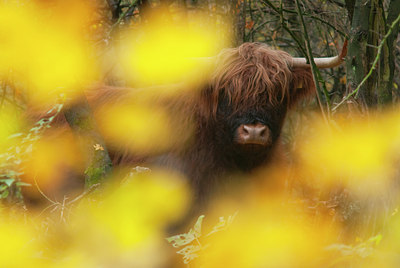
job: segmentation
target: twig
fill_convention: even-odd
[[[65,222],[64,215],[64,210],[66,207],[65,208],[66,201],[68,198],[68,197],[64,195],[63,202],[61,206],[60,217],[60,222]]]
[[[37,216],[38,219],[44,212],[45,212],[49,209],[54,207],[54,206],[56,207],[60,205],[59,203],[53,203],[51,204],[42,210]]]
[[[85,191],[80,195],[75,198],[74,199],[67,203],[67,205],[69,205],[78,201],[95,190],[100,184],[101,183],[96,183],[98,184],[94,184],[91,186]]]
[[[64,196],[62,204],[61,202],[51,200],[50,198],[45,195],[39,187],[36,181],[36,177],[34,178],[35,184],[38,190],[51,204],[48,206],[43,210],[42,210],[38,216],[39,218],[46,210],[51,209],[50,213],[54,213],[56,210],[60,209],[60,222],[65,222],[64,212],[67,208],[68,212],[69,210],[68,206],[80,200],[91,192],[101,184],[95,184],[90,187],[90,188],[80,195],[69,202],[66,202],[68,198],[67,196]]]
[[[319,83],[320,78],[321,76],[315,64],[312,52],[309,38],[307,30],[302,13],[300,7],[299,1],[297,0],[296,0],[296,4],[298,13],[303,29],[304,37],[307,51],[306,55],[310,63],[312,73],[318,94],[317,95],[318,102],[323,116],[325,120],[325,122],[328,122],[323,108],[320,96],[320,92],[322,92],[325,96],[327,103],[327,107],[328,115],[329,117],[330,107],[330,102],[327,90],[324,87],[324,90],[321,90]]]
[[[265,21],[261,23],[256,27],[252,29],[248,35],[252,35],[256,32],[263,26],[268,23],[277,21],[275,18],[274,20],[266,21]]]
[[[319,21],[324,24],[325,24],[333,29],[344,37],[348,38],[348,35],[344,32],[338,29],[333,25],[329,22],[317,16],[305,13],[302,13],[304,17],[305,16],[314,19],[318,20]],[[297,14],[297,11],[287,9],[283,8],[282,7],[282,11],[288,13]],[[263,0],[267,2],[265,3],[270,2],[267,0]]]
[[[353,91],[345,97],[344,97],[342,101],[335,106],[332,110],[333,111],[334,111],[353,96],[354,96],[355,94],[357,99],[358,95],[360,89],[365,83],[372,74],[375,69],[378,62],[380,58],[383,46],[385,43],[387,39],[391,34],[393,29],[400,20],[400,14],[396,19],[391,25],[388,31],[382,40],[378,47],[378,51],[371,68],[370,69],[368,73],[354,91]]]
[[[304,15],[308,17],[319,21],[324,24],[325,24],[333,29],[347,39],[348,39],[348,35],[344,32],[340,30],[336,27],[327,21],[324,20],[314,15],[304,14]]]
[[[59,203],[60,202],[56,202],[52,200],[45,194],[44,193],[40,188],[38,184],[36,178],[36,174],[33,179],[34,179],[35,187],[36,185],[37,189],[41,195],[51,203],[54,205],[58,205]]]
[[[305,49],[304,49],[302,44],[301,42],[293,32],[293,31],[289,29],[289,28],[286,24],[287,20],[283,17],[283,15],[279,10],[279,9],[274,6],[269,0],[264,0],[261,2],[273,9],[281,18],[282,23],[281,24],[282,26],[289,34],[297,44],[299,48],[305,56],[307,53]],[[260,12],[262,15],[264,14],[260,11]],[[257,8],[259,8],[258,5]],[[264,16],[263,17],[264,19]]]
[[[130,10],[138,1],[139,0],[133,0],[131,4],[128,7],[121,15],[118,19],[111,27],[108,33],[109,36],[112,32],[120,23],[125,17]]]

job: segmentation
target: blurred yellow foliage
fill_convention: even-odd
[[[49,131],[46,136],[39,141],[35,143],[32,153],[26,160],[27,162],[24,164],[25,170],[24,180],[34,186],[26,189],[34,194],[38,195],[35,184],[37,183],[41,189],[46,193],[50,192],[54,193],[62,187],[68,187],[68,184],[72,185],[75,183],[71,181],[74,173],[79,174],[83,173],[83,164],[84,158],[81,151],[78,146],[71,133],[65,133],[61,130]]]
[[[16,267],[27,265],[44,267],[50,263],[31,256],[38,252],[43,252],[44,256],[54,256],[53,264],[59,267],[91,267],[96,266],[119,267],[163,267],[168,263],[169,253],[164,237],[166,227],[180,217],[189,203],[187,188],[181,175],[161,170],[154,170],[150,172],[135,174],[128,179],[110,178],[118,183],[89,196],[81,202],[65,208],[66,225],[53,223],[51,237],[55,245],[33,243],[37,234],[32,233],[29,226],[1,224],[0,235],[2,241],[12,240],[3,251],[10,255],[1,255],[0,262]],[[343,231],[331,218],[309,214],[301,203],[287,202],[291,198],[284,194],[285,182],[281,180],[290,173],[282,166],[274,166],[270,169],[260,170],[245,182],[250,187],[241,187],[243,191],[233,199],[212,204],[213,211],[206,213],[205,222],[215,216],[226,215],[226,211],[240,211],[230,225],[210,235],[206,226],[202,231],[202,237],[192,243],[199,243],[201,250],[195,252],[200,256],[189,265],[208,267],[322,267],[338,261],[339,265],[352,263],[365,255],[367,259],[354,263],[353,267],[396,267],[398,260],[395,254],[385,254],[397,250],[398,224],[396,218],[390,226],[390,235],[384,235],[382,244],[364,243],[359,238],[356,245],[335,244]],[[335,128],[329,128],[317,121],[307,139],[300,139],[298,154],[302,173],[297,175],[317,174],[316,178],[329,183],[347,178],[346,182],[350,189],[363,189],[367,193],[387,189],[381,185],[393,177],[400,140],[399,116],[396,110],[366,121],[359,118],[351,123],[337,118]],[[146,132],[165,133],[165,124],[168,120],[162,110],[147,108],[144,103],[131,106],[105,107],[103,115],[106,126],[127,133],[127,138],[137,137],[155,143],[161,138],[151,136]],[[53,140],[44,139],[38,143],[29,169],[39,169],[42,178],[57,178],[58,161],[74,162],[76,156],[68,137]],[[350,257],[343,261],[340,254]],[[125,119],[114,125],[118,118]],[[134,128],[141,125],[140,131]],[[339,214],[340,207],[335,207]],[[157,126],[158,121],[164,122]],[[128,125],[132,120],[133,126]]]
[[[138,154],[146,152],[148,153],[161,152],[171,146],[174,139],[172,134],[174,129],[166,112],[158,106],[151,107],[148,105],[138,103],[134,105],[107,105],[103,107],[97,118],[99,125],[102,130],[103,134],[112,145],[115,146],[123,151],[127,149]]]
[[[18,116],[18,112],[10,107],[3,107],[0,112],[0,152],[8,148],[12,145],[12,140],[8,139],[12,134],[15,134],[21,131],[23,127],[23,123]]]
[[[30,264],[30,267],[38,267],[41,260],[33,258],[38,255],[39,245],[35,239],[34,229],[24,223],[24,218],[19,216],[15,220],[2,213],[1,216],[2,219],[0,223],[0,258],[1,266],[6,267],[25,267]]]
[[[368,120],[360,118],[353,118],[350,122],[343,119],[337,119],[333,127],[329,127],[321,121],[317,121],[315,125],[311,127],[312,133],[308,133],[308,138],[300,138],[297,152],[301,160],[299,168],[307,174],[311,172],[322,181],[324,180],[329,183],[334,182],[345,182],[348,186],[366,193],[374,192],[387,186],[388,181],[395,172],[395,162],[399,157],[398,152],[400,148],[400,117],[397,111],[385,113],[376,118],[372,118]]]
[[[69,231],[73,238],[73,246],[68,254],[84,256],[84,260],[100,264],[109,263],[121,267],[160,267],[160,262],[165,261],[163,253],[165,230],[168,224],[179,218],[186,208],[189,201],[187,189],[182,176],[178,174],[160,170],[153,170],[148,173],[137,174],[127,179],[119,187],[109,189],[109,193],[102,197],[102,201],[95,203],[87,200],[74,210]],[[84,267],[82,262],[78,267]]]
[[[188,83],[201,81],[212,65],[212,61],[209,57],[216,55],[221,49],[227,45],[227,41],[223,37],[226,32],[224,29],[216,28],[207,17],[197,15],[193,15],[188,18],[189,22],[185,24],[157,19],[163,16],[156,16],[147,25],[126,33],[126,40],[120,48],[120,59],[126,71],[126,76],[136,85],[143,86],[184,82]]]
[[[205,241],[201,242],[204,249],[196,263],[200,267],[306,267],[321,267],[326,256],[323,248],[331,242],[334,237],[335,228],[332,224],[329,229],[322,224],[314,229],[312,222],[306,215],[299,213],[302,209],[287,205],[283,199],[272,199],[264,202],[250,198],[234,203],[239,212],[235,219],[228,229],[212,235]],[[221,204],[224,209],[231,208],[232,203]]]
[[[62,204],[54,202],[44,210],[62,210],[64,219],[57,222],[38,216],[39,223],[26,213],[27,218],[12,221],[1,215],[0,228],[0,266],[9,267],[141,267],[164,267],[168,259],[165,229],[182,215],[190,202],[188,190],[182,175],[161,170],[154,170],[149,173],[135,174],[128,178],[109,178],[119,184],[97,189],[93,196],[88,195],[81,202]],[[288,205],[287,180],[290,172],[280,165],[253,173],[253,178],[244,178],[246,191],[235,200],[213,206],[212,215],[223,215],[227,210],[240,211],[230,227],[208,236],[203,232],[204,245],[194,239],[201,247],[200,257],[194,263],[209,267],[324,267],[329,258],[326,246],[335,242],[340,232],[334,222],[323,222],[324,216],[314,217],[307,214],[302,206]],[[92,50],[85,40],[83,29],[90,19],[91,7],[78,0],[68,1],[35,1],[20,5],[17,0],[0,3],[0,76],[11,74],[19,82],[25,84],[34,101],[40,106],[61,92],[74,93],[96,77],[96,70],[90,58]],[[339,118],[329,127],[320,120],[309,128],[312,132],[299,139],[296,154],[297,176],[313,176],[328,188],[338,182],[367,198],[388,192],[398,170],[400,142],[400,113],[395,110],[370,119],[352,118],[351,122]],[[155,95],[164,90],[179,91],[201,81],[212,65],[211,57],[228,43],[221,36],[228,36],[224,29],[219,29],[204,17],[193,15],[186,24],[158,19],[124,33],[119,50],[119,59],[126,71],[130,83],[140,86],[185,82],[188,86],[161,87]],[[133,103],[108,103],[97,112],[96,118],[102,133],[111,146],[141,154],[159,153],[174,147],[177,142],[187,139],[193,129],[184,122],[190,115],[171,114],[161,106],[141,99]],[[65,170],[82,172],[83,156],[72,136],[50,133],[49,137],[33,143],[32,157],[23,160],[24,178],[34,186],[36,180],[43,191],[54,191],[68,175]],[[397,267],[399,262],[397,254],[400,235],[399,220],[392,214],[388,233],[379,249],[395,254],[375,255],[374,261],[359,267]],[[2,108],[0,115],[0,150],[10,147],[8,137],[22,128],[22,123],[15,117],[15,111]],[[326,209],[332,218],[341,213],[339,204]],[[13,177],[10,184],[0,181],[3,192],[15,186]],[[93,144],[92,150],[106,150],[100,144]],[[344,254],[352,250],[358,254],[357,248],[348,246]],[[383,213],[375,213],[375,217],[383,217]],[[92,29],[103,25],[92,25]],[[48,243],[37,243],[41,239]],[[340,81],[345,84],[346,76]]]
[[[108,186],[101,195],[94,195],[102,199],[94,201],[90,195],[77,206],[58,207],[64,211],[61,215],[65,220],[59,221],[58,217],[53,218],[37,217],[30,215],[18,215],[12,218],[1,212],[0,235],[0,260],[3,267],[95,267],[99,266],[114,267],[163,267],[169,258],[165,240],[165,230],[170,223],[178,219],[186,209],[188,202],[188,190],[184,179],[180,174],[161,170],[154,170],[147,173],[138,173],[124,179],[121,184],[117,183]],[[121,177],[112,179],[121,182]]]
[[[95,74],[95,68],[89,57],[90,53],[88,45],[85,41],[81,31],[83,26],[76,23],[68,23],[72,20],[64,21],[67,10],[42,9],[31,2],[25,5],[0,3],[0,50],[0,74],[8,74],[10,69],[14,78],[20,82],[24,82],[33,100],[40,102],[51,100],[61,92],[67,92],[72,93],[80,90],[83,84],[93,78]],[[79,12],[79,9],[74,9],[74,18],[81,23],[83,18],[78,19],[78,13],[84,16],[85,12]],[[83,5],[79,8],[88,8]],[[56,12],[64,12],[59,14]]]

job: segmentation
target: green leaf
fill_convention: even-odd
[[[9,194],[9,191],[7,190],[5,191],[0,194],[0,198],[7,198]]]
[[[23,186],[21,187],[26,186],[33,186],[31,184],[20,181],[16,182],[17,187],[18,186]]]
[[[377,235],[373,237],[369,238],[368,242],[373,243],[371,244],[379,245],[382,239],[382,235],[380,234]]]
[[[22,136],[24,134],[22,133],[17,133],[13,134],[7,137],[7,139],[11,139]]]
[[[201,215],[202,216],[199,216],[195,224],[193,229],[190,229],[188,233],[185,233],[166,238],[167,241],[172,244],[172,246],[176,248],[189,244],[195,240],[197,238],[201,236],[201,232],[202,222],[205,216]]]
[[[235,218],[238,213],[237,210],[233,215],[229,216],[227,220],[226,221],[224,217],[220,217],[219,220],[219,222],[213,227],[211,232],[210,232],[205,236],[210,236],[211,234],[225,230],[231,225]]]
[[[195,240],[196,237],[194,232],[191,228],[190,231],[187,233],[177,235],[166,238],[167,241],[172,244],[173,247],[177,248],[188,244]]]
[[[5,183],[9,188],[15,181],[15,179],[11,178],[9,179],[1,179],[0,182],[1,182]]]
[[[340,252],[343,256],[349,256],[354,254],[354,250],[351,246],[343,244],[332,244],[326,247],[325,246],[325,250],[330,251],[336,251]]]
[[[201,250],[201,246],[195,245],[190,245],[176,252],[179,254],[183,255],[183,261],[186,265],[187,264],[194,259],[198,257],[198,254],[195,252],[199,252]]]
[[[28,144],[30,145],[26,148],[25,153],[31,153],[33,150],[33,145],[32,144]]]
[[[199,216],[194,226],[194,232],[196,236],[196,237],[200,237],[201,235],[202,222],[205,216],[206,215],[202,215],[200,216]]]

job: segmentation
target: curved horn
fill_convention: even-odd
[[[340,65],[344,60],[347,54],[347,46],[348,42],[349,41],[345,40],[342,50],[340,54],[340,55],[332,57],[320,58],[314,58],[315,65],[319,68],[332,68]],[[292,67],[310,67],[310,64],[308,63],[306,58],[292,58]]]

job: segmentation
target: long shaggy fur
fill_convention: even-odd
[[[244,43],[240,47],[225,49],[217,57],[214,69],[208,83],[194,100],[192,111],[186,114],[195,113],[194,117],[196,128],[194,142],[183,154],[166,158],[178,158],[193,187],[195,196],[195,203],[203,204],[219,189],[233,183],[230,174],[248,172],[261,165],[265,165],[278,155],[281,130],[287,110],[294,106],[300,99],[310,95],[315,91],[312,75],[309,69],[301,68],[293,68],[289,65],[291,56],[285,52],[272,49],[262,43]],[[273,144],[267,148],[243,150],[235,145],[233,141],[233,133],[239,124],[256,122],[261,121],[269,127],[272,133]]]
[[[209,81],[206,99],[207,116],[215,116],[220,102],[220,96],[223,95],[227,96],[230,103],[233,107],[235,111],[243,111],[258,105],[260,102],[264,102],[266,96],[269,103],[275,106],[279,105],[286,99],[291,107],[301,98],[311,94],[315,89],[310,69],[296,68],[292,70],[289,64],[291,57],[288,53],[279,50],[275,50],[262,43],[244,43],[240,47],[224,49],[217,57],[215,65],[215,69]]]
[[[291,107],[300,99],[314,92],[314,86],[310,70],[301,68],[291,68],[290,63],[291,56],[285,52],[272,49],[262,43],[246,43],[236,48],[224,49],[217,57],[215,67],[206,84],[199,90],[187,91],[179,97],[169,98],[162,98],[153,95],[155,105],[162,105],[176,118],[173,122],[185,140],[155,159],[152,163],[170,167],[181,171],[188,177],[194,193],[194,202],[198,208],[223,185],[229,185],[233,178],[230,174],[250,172],[254,169],[271,161],[274,157],[279,147],[279,139],[283,123],[287,110]],[[234,143],[234,132],[240,124],[253,124],[256,121],[268,126],[272,134],[272,144],[265,148],[243,148]],[[88,100],[94,110],[106,104],[119,105],[129,103],[129,100],[136,100],[142,90],[136,90],[106,87],[88,93]],[[135,166],[135,152],[131,152],[123,148],[109,148],[115,164],[130,163]],[[184,133],[187,129],[188,123],[193,125],[193,135],[188,139]]]

